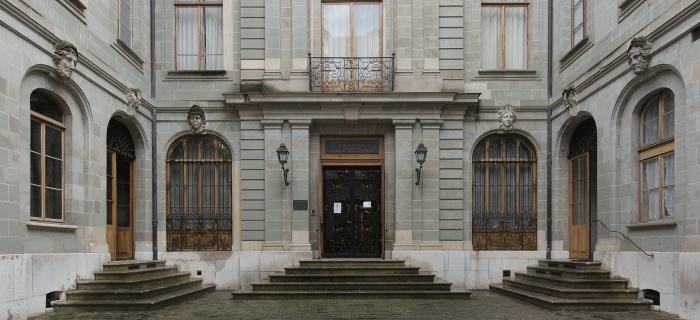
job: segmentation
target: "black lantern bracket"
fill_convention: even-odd
[[[416,149],[414,153],[415,153],[416,160],[420,167],[415,169],[417,176],[417,180],[415,184],[415,185],[419,185],[420,183],[421,176],[422,166],[426,159],[426,157],[428,150],[424,145],[423,143],[420,143]]]
[[[288,175],[289,169],[288,169],[284,167],[285,165],[288,161],[289,154],[289,150],[287,148],[284,143],[281,143],[277,150],[276,150],[278,158],[279,161],[282,166],[282,169],[284,178],[284,182],[287,187],[290,184],[288,180]]]

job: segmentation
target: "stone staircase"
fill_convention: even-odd
[[[418,267],[406,267],[404,261],[394,260],[366,259],[362,260],[336,259],[329,260],[312,260],[300,261],[300,266],[284,268],[286,271],[268,275],[268,279],[252,284],[252,290],[241,290],[232,292],[233,299],[255,299],[332,298],[419,298],[464,299],[469,298],[471,292],[463,289],[454,288],[451,283],[436,279],[434,274],[420,272]]]
[[[96,311],[144,311],[156,309],[209,292],[213,292],[216,286],[203,284],[201,279],[191,279],[188,272],[178,272],[178,268],[165,266],[165,260],[153,260],[151,261],[114,261],[104,264],[102,272],[95,272],[95,280],[77,280],[76,288],[66,291],[66,300],[57,301],[53,303],[54,310],[58,312],[67,311],[75,312]]]
[[[628,280],[623,278],[611,278],[609,271],[601,270],[601,262],[589,261],[561,260],[539,260],[539,266],[527,266],[527,273],[515,273],[515,279],[503,279],[503,284],[489,286],[492,291],[500,293],[552,310],[578,310],[635,311],[650,310],[651,301],[638,298],[639,290],[635,288],[628,288]]]

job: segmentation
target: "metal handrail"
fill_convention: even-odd
[[[617,233],[621,235],[636,247],[646,255],[650,257],[653,257],[653,254],[650,254],[645,251],[635,243],[628,237],[624,234],[621,232],[612,230],[607,227],[602,221],[598,220],[594,220],[591,222],[598,222],[610,232],[612,232]]]
[[[395,53],[390,57],[312,57],[310,53],[308,54],[309,92],[319,91],[328,92],[393,92],[394,88],[395,70]]]

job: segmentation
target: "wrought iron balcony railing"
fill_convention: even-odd
[[[309,91],[350,92],[392,92],[394,89],[395,61],[395,53],[390,57],[312,57],[309,53]]]

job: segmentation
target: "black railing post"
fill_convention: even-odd
[[[392,68],[391,85],[391,92],[394,92],[395,74],[395,52],[393,52],[392,55]]]
[[[312,63],[311,52],[308,52],[308,64],[309,82],[309,92],[312,92],[313,90],[313,74]]]

